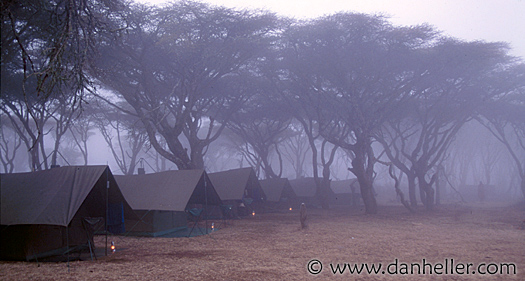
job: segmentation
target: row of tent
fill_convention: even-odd
[[[163,236],[173,232],[187,230],[189,220],[195,222],[204,219],[215,219],[236,218],[248,214],[257,209],[262,210],[297,207],[302,201],[315,206],[315,184],[312,179],[287,180],[283,179],[258,180],[252,168],[244,168],[209,174],[202,170],[168,171],[158,173],[127,176],[112,175],[108,166],[66,166],[43,171],[24,173],[1,174],[0,260],[37,260],[52,256],[60,256],[67,252],[86,250],[94,250],[93,237],[96,231],[102,229],[106,233],[147,236]],[[349,193],[349,187],[354,190],[355,181],[350,180],[345,182],[332,182],[334,203],[348,202],[344,195]]]

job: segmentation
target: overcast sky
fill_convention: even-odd
[[[502,41],[510,43],[512,49],[509,54],[525,59],[525,0],[207,0],[202,2],[229,7],[271,10],[280,15],[293,17],[298,19],[313,18],[341,11],[371,13],[381,13],[389,16],[392,23],[396,25],[412,25],[424,23],[429,23],[447,35],[467,40]],[[152,4],[161,4],[168,1],[162,0],[134,0]]]

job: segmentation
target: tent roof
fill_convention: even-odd
[[[338,181],[331,181],[330,186],[333,192],[336,194],[352,193],[351,185],[358,189],[359,185],[356,178],[352,179],[350,179]],[[358,193],[361,191],[357,190],[355,191]]]
[[[246,168],[242,168],[236,169],[213,173],[209,174],[209,177],[215,187],[216,190],[222,200],[242,200],[244,194],[244,190],[251,187],[249,183],[253,183],[259,185],[252,188],[258,188],[258,186],[260,190],[260,185],[255,173],[251,167]]]
[[[313,177],[310,177],[306,178],[302,178],[290,180],[289,181],[290,184],[295,193],[300,197],[315,197],[317,188],[315,183],[315,179]]]
[[[265,193],[267,201],[278,202],[280,199],[283,191],[287,186],[291,189],[290,183],[289,182],[287,178],[275,178],[271,179],[259,180],[262,188]]]
[[[29,224],[39,224],[67,226],[97,182],[106,172],[111,174],[107,166],[66,166],[42,171],[23,173],[1,174],[1,225]]]
[[[207,196],[210,204],[219,204],[220,200],[213,186],[207,178],[204,170],[174,170],[156,173],[140,175],[114,176],[121,189],[124,196],[134,210],[153,210],[176,211],[184,211],[196,189],[202,189],[202,198],[204,198],[204,183],[206,180]]]

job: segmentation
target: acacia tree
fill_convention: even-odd
[[[41,159],[46,157],[40,155],[41,149],[39,148],[43,148],[44,139],[40,137],[42,133],[39,128],[43,128],[44,124],[48,121],[50,117],[47,113],[47,109],[46,104],[33,97],[24,101],[23,99],[16,95],[10,95],[7,85],[3,82],[1,90],[2,91],[1,106],[0,108],[3,114],[10,123],[10,125],[23,142],[29,154],[29,160],[28,162],[30,170],[42,170]],[[28,106],[31,110],[25,110]]]
[[[99,35],[107,26],[107,21],[114,12],[118,12],[123,6],[123,1],[93,0],[86,0],[82,1],[68,0],[49,1],[43,0],[28,0],[26,1],[3,1],[1,10],[2,20],[2,63],[8,61],[18,66],[10,71],[18,70],[23,74],[22,89],[24,95],[30,94],[46,98],[58,92],[67,95],[74,95],[78,96],[70,105],[73,109],[82,99],[85,91],[93,88],[87,73],[91,59],[97,54],[96,45]],[[29,80],[34,79],[36,84]],[[33,83],[28,86],[26,82]]]
[[[381,143],[390,162],[404,174],[407,176],[409,195],[409,200],[412,207],[417,206],[416,189],[416,176],[411,169],[408,161],[403,152],[405,147],[412,146],[415,141],[412,137],[413,135],[410,131],[415,125],[406,121],[400,120],[396,122],[395,119],[387,121],[383,128],[376,133],[375,138],[379,143]],[[393,168],[393,167],[389,167],[389,173],[395,181],[397,177]]]
[[[288,86],[289,88],[285,88],[283,98],[287,105],[288,110],[293,114],[295,120],[299,123],[302,128],[302,133],[306,138],[312,158],[312,172],[316,188],[316,195],[319,199],[322,207],[326,209],[329,207],[328,200],[330,177],[330,168],[335,158],[335,153],[339,146],[333,146],[328,154],[328,160],[326,152],[328,148],[326,139],[323,139],[319,131],[319,124],[318,117],[322,114],[319,110],[318,103],[314,101],[309,97],[304,96],[301,98],[297,98],[294,88]],[[322,174],[319,176],[319,167],[322,167]]]
[[[17,155],[17,153],[22,144],[22,140],[18,134],[11,128],[7,125],[9,121],[4,119],[4,114],[0,114],[1,121],[0,122],[0,161],[3,166],[4,173],[11,173],[15,170],[16,166],[15,162]]]
[[[88,157],[89,153],[88,148],[88,139],[95,134],[92,130],[95,128],[94,123],[94,117],[90,115],[84,110],[84,115],[72,121],[72,123],[69,129],[69,133],[68,135],[81,155],[83,160],[83,165],[88,165]]]
[[[473,146],[470,144],[471,140],[469,137],[469,132],[463,129],[458,133],[458,135],[455,142],[448,151],[445,157],[447,160],[444,161],[445,166],[444,166],[447,171],[447,175],[452,178],[448,179],[454,182],[459,186],[463,186],[466,185],[468,178],[469,173],[471,173],[472,167],[472,159],[475,158],[476,152],[476,146]]]
[[[327,140],[322,137],[320,131],[320,120],[323,113],[327,108],[320,106],[324,97],[310,93],[307,85],[308,81],[303,81],[300,79],[308,79],[302,71],[307,70],[309,66],[302,64],[304,58],[309,63],[308,58],[300,57],[295,51],[294,40],[296,40],[293,27],[285,32],[282,44],[282,64],[276,64],[281,66],[281,73],[275,77],[276,83],[282,90],[282,102],[286,104],[287,108],[301,127],[302,133],[306,138],[312,158],[312,172],[316,188],[316,195],[324,209],[329,207],[328,200],[330,177],[330,165],[333,163],[338,146],[333,146],[326,160]],[[322,167],[321,176],[319,173],[319,167]],[[294,73],[295,70],[300,73]]]
[[[411,28],[393,28],[383,17],[358,14],[349,14],[341,13],[315,20],[292,28],[285,35],[288,42],[286,51],[287,73],[293,94],[298,99],[310,100],[311,107],[320,108],[316,121],[319,125],[319,130],[325,139],[347,151],[352,155],[352,166],[349,170],[357,177],[365,206],[366,213],[377,213],[377,205],[372,188],[375,158],[372,147],[373,134],[410,95],[409,86],[414,74],[410,68],[412,60],[410,56],[412,50],[422,46],[433,33],[430,28],[423,26]]]
[[[525,122],[521,120],[505,120],[505,117],[496,117],[492,116],[487,118],[486,125],[496,138],[503,143],[513,160],[518,174],[521,180],[521,184],[520,185],[523,196],[525,197],[525,162],[523,161],[525,149]],[[524,114],[519,112],[523,112],[525,109],[523,106],[518,109],[513,109],[508,108],[503,116],[509,116],[508,111],[509,109],[512,111],[517,110],[513,113],[517,115]],[[519,118],[523,119],[525,116],[520,116]]]
[[[58,155],[60,154],[60,145],[62,138],[69,130],[72,120],[77,117],[76,112],[77,108],[72,108],[70,104],[75,103],[76,97],[73,95],[64,95],[60,93],[53,93],[46,97],[33,94],[24,96],[23,91],[20,91],[20,84],[23,79],[21,73],[12,73],[4,72],[3,81],[1,92],[2,96],[0,100],[1,104],[0,109],[18,136],[23,142],[29,153],[29,167],[31,171],[46,169],[53,165],[57,164]],[[49,141],[53,141],[51,149],[46,145]],[[26,81],[27,86],[31,84]]]
[[[140,153],[144,151],[148,138],[140,120],[135,116],[126,114],[120,111],[115,111],[108,105],[100,107],[93,112],[95,126],[96,126],[107,144],[115,161],[121,172],[125,175],[131,175],[135,172],[139,159]]]
[[[500,166],[504,163],[506,151],[504,145],[495,138],[492,134],[476,121],[471,121],[462,128],[453,144],[447,153],[448,157],[444,162],[454,169],[450,162],[459,162],[458,173],[462,170],[467,175],[460,175],[460,184],[465,185],[468,176],[473,183],[481,181],[485,184],[493,184],[495,176],[502,177],[507,168],[503,169],[499,172]],[[476,142],[473,144],[473,139]]]
[[[266,101],[260,102],[261,98],[250,102],[253,107],[245,107],[241,110],[233,114],[227,126],[230,130],[240,137],[246,149],[245,153],[253,157],[256,171],[260,166],[264,172],[266,178],[280,178],[283,170],[282,155],[279,149],[280,144],[285,138],[285,133],[290,123],[290,118],[279,104],[271,101]],[[272,167],[272,153],[277,154],[278,158],[279,169],[277,173]]]
[[[504,46],[498,43],[489,43],[473,42],[469,43],[457,42],[447,40],[430,49],[431,52],[436,50],[435,56],[431,53],[428,81],[421,82],[426,86],[418,88],[419,95],[416,119],[419,127],[417,144],[410,153],[409,159],[417,178],[423,202],[427,209],[433,209],[435,193],[433,186],[438,177],[437,166],[442,161],[446,151],[454,139],[456,134],[463,125],[473,117],[484,101],[490,98],[491,93],[483,90],[490,86],[487,82],[489,77],[499,70],[500,65],[509,62]]]
[[[158,8],[140,7],[133,10],[126,20],[126,28],[122,36],[113,38],[103,46],[103,59],[99,64],[99,70],[96,74],[97,78],[131,106],[133,113],[139,117],[145,128],[152,147],[164,157],[177,165],[179,169],[204,168],[203,158],[210,143],[216,140],[226,125],[226,121],[218,124],[216,120],[217,116],[226,116],[225,112],[236,109],[244,100],[241,93],[225,91],[226,79],[231,80],[240,76],[239,72],[245,71],[249,64],[258,58],[271,41],[270,35],[276,23],[276,19],[274,15],[247,11],[239,11],[200,3],[181,1]],[[167,149],[160,144],[159,140],[167,144]]]
[[[521,180],[520,186],[523,195],[525,198],[525,94],[525,64],[518,64],[508,70],[508,74],[499,76],[497,82],[493,83],[493,89],[497,94],[491,102],[484,109],[478,120],[482,124],[505,146],[514,162],[518,175]]]
[[[53,103],[56,108],[50,116],[52,120],[52,130],[54,141],[53,151],[52,149],[51,156],[50,165],[57,165],[57,160],[60,153],[62,138],[68,133],[73,121],[77,117],[79,113],[75,113],[75,110],[71,110],[69,106],[69,102],[73,102],[74,97],[70,96],[61,96],[57,99],[55,99]]]
[[[393,119],[385,130],[391,130],[388,134],[377,134],[377,138],[383,145],[387,154],[393,163],[408,176],[410,201],[412,206],[416,206],[415,197],[415,178],[420,190],[421,200],[427,209],[431,210],[434,206],[435,192],[433,185],[438,178],[438,167],[460,128],[475,115],[486,99],[490,98],[491,93],[486,91],[489,86],[488,79],[498,68],[502,64],[508,63],[509,59],[506,55],[504,47],[498,43],[488,43],[474,42],[466,43],[448,39],[444,39],[432,46],[420,51],[421,66],[418,71],[421,78],[412,88],[413,98],[401,117]]]
[[[86,92],[93,89],[87,73],[91,59],[95,56],[97,38],[105,26],[105,22],[122,2],[89,0],[83,1],[64,0],[58,1],[30,0],[28,1],[3,1],[1,13],[2,17],[1,34],[2,45],[1,52],[1,70],[2,82],[1,109],[8,117],[30,153],[30,170],[37,170],[48,168],[50,164],[55,165],[58,157],[61,137],[67,130],[74,112],[79,108]],[[54,130],[54,149],[48,154],[44,145],[44,135]]]
[[[308,142],[308,138],[304,132],[303,132],[302,128],[294,118],[288,127],[287,132],[288,137],[284,140],[282,144],[283,148],[283,155],[288,161],[292,166],[295,172],[295,179],[305,176],[306,173],[305,168],[305,164],[310,147]]]

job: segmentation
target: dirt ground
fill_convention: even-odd
[[[233,221],[227,225],[215,221],[216,226],[222,224],[221,229],[209,235],[187,238],[146,238],[110,236],[120,250],[106,257],[101,257],[96,261],[79,261],[71,262],[68,270],[67,263],[0,262],[0,280],[7,280],[343,280],[363,279],[368,280],[525,280],[525,232],[524,228],[525,204],[509,206],[497,205],[451,205],[437,206],[435,211],[430,213],[420,209],[417,214],[411,214],[401,206],[381,206],[378,215],[365,215],[360,208],[350,209],[308,210],[308,229],[300,230],[298,212],[257,214],[253,217]],[[382,265],[377,273],[350,273],[345,264],[360,266]],[[104,237],[96,237],[97,247],[104,247]]]

